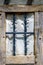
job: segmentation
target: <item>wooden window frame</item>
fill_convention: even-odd
[[[8,13],[14,12],[12,13],[17,12],[34,12],[35,14],[35,23],[36,23],[37,19],[36,21],[37,12],[42,11],[43,11],[43,5],[34,5],[30,6],[26,5],[11,5],[7,6],[9,5],[3,5],[5,6],[0,6],[0,10],[2,19],[2,31],[3,33],[1,35],[1,46],[4,47],[2,51],[2,57],[4,61],[2,62],[5,64],[28,64],[26,63],[32,64],[30,63],[35,64],[35,58],[37,54],[36,53],[36,48],[37,36],[36,31],[37,33],[38,27],[37,29],[36,24],[35,25],[35,38],[34,36],[35,40],[35,47],[34,45],[35,49],[35,56],[33,55],[32,57],[31,55],[25,56],[12,56],[6,57],[6,44],[5,39],[6,41],[5,29],[6,25],[5,22],[6,24],[5,19],[5,13],[6,13],[10,12]],[[2,40],[3,38],[3,42]]]

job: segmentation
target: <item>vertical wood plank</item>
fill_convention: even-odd
[[[37,57],[36,60],[37,58],[37,64],[35,65],[43,65],[43,12],[36,12],[35,15],[35,53]]]
[[[2,57],[1,46],[1,29],[3,28],[0,28],[0,65],[2,65]],[[1,22],[1,21],[0,20],[0,22]]]
[[[2,16],[0,14],[0,65],[2,65],[2,56],[1,45],[1,37],[2,31],[1,33],[2,27]]]
[[[2,61],[1,59],[2,65],[5,65],[5,61],[6,55],[6,49],[5,38],[4,39],[5,35],[5,14],[6,13],[2,12],[2,21],[1,26],[2,24],[1,33],[1,51]]]
[[[35,12],[35,54],[36,58],[35,56],[36,65],[40,65],[40,50],[39,39],[39,13],[37,12]]]
[[[40,57],[41,65],[43,65],[43,12],[39,12],[39,21],[40,25],[40,29],[39,33],[40,31],[39,37],[40,49]]]

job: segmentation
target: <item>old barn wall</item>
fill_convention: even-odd
[[[36,65],[43,65],[43,12],[35,12],[35,49],[36,61],[37,62]],[[5,58],[6,60],[6,55],[5,48],[6,50],[5,45],[5,27],[4,29],[5,25],[5,15],[4,17],[5,13],[3,11],[2,16],[2,18],[0,18],[0,65],[5,65],[6,61]],[[2,21],[1,22],[1,20],[2,20]]]

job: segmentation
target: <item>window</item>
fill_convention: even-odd
[[[11,14],[6,14],[6,54],[7,56],[12,55],[14,56],[19,55],[34,55],[34,13],[22,13],[16,14],[18,13],[15,13]]]

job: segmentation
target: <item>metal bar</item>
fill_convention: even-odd
[[[15,57],[15,33],[13,35],[13,54]],[[13,32],[15,32],[15,14],[13,16]]]
[[[27,47],[26,36],[27,31],[26,26],[26,13],[24,16],[24,31],[25,35],[24,33],[24,38],[25,50],[25,55],[27,55]]]
[[[34,32],[7,32],[4,34],[34,34]]]

